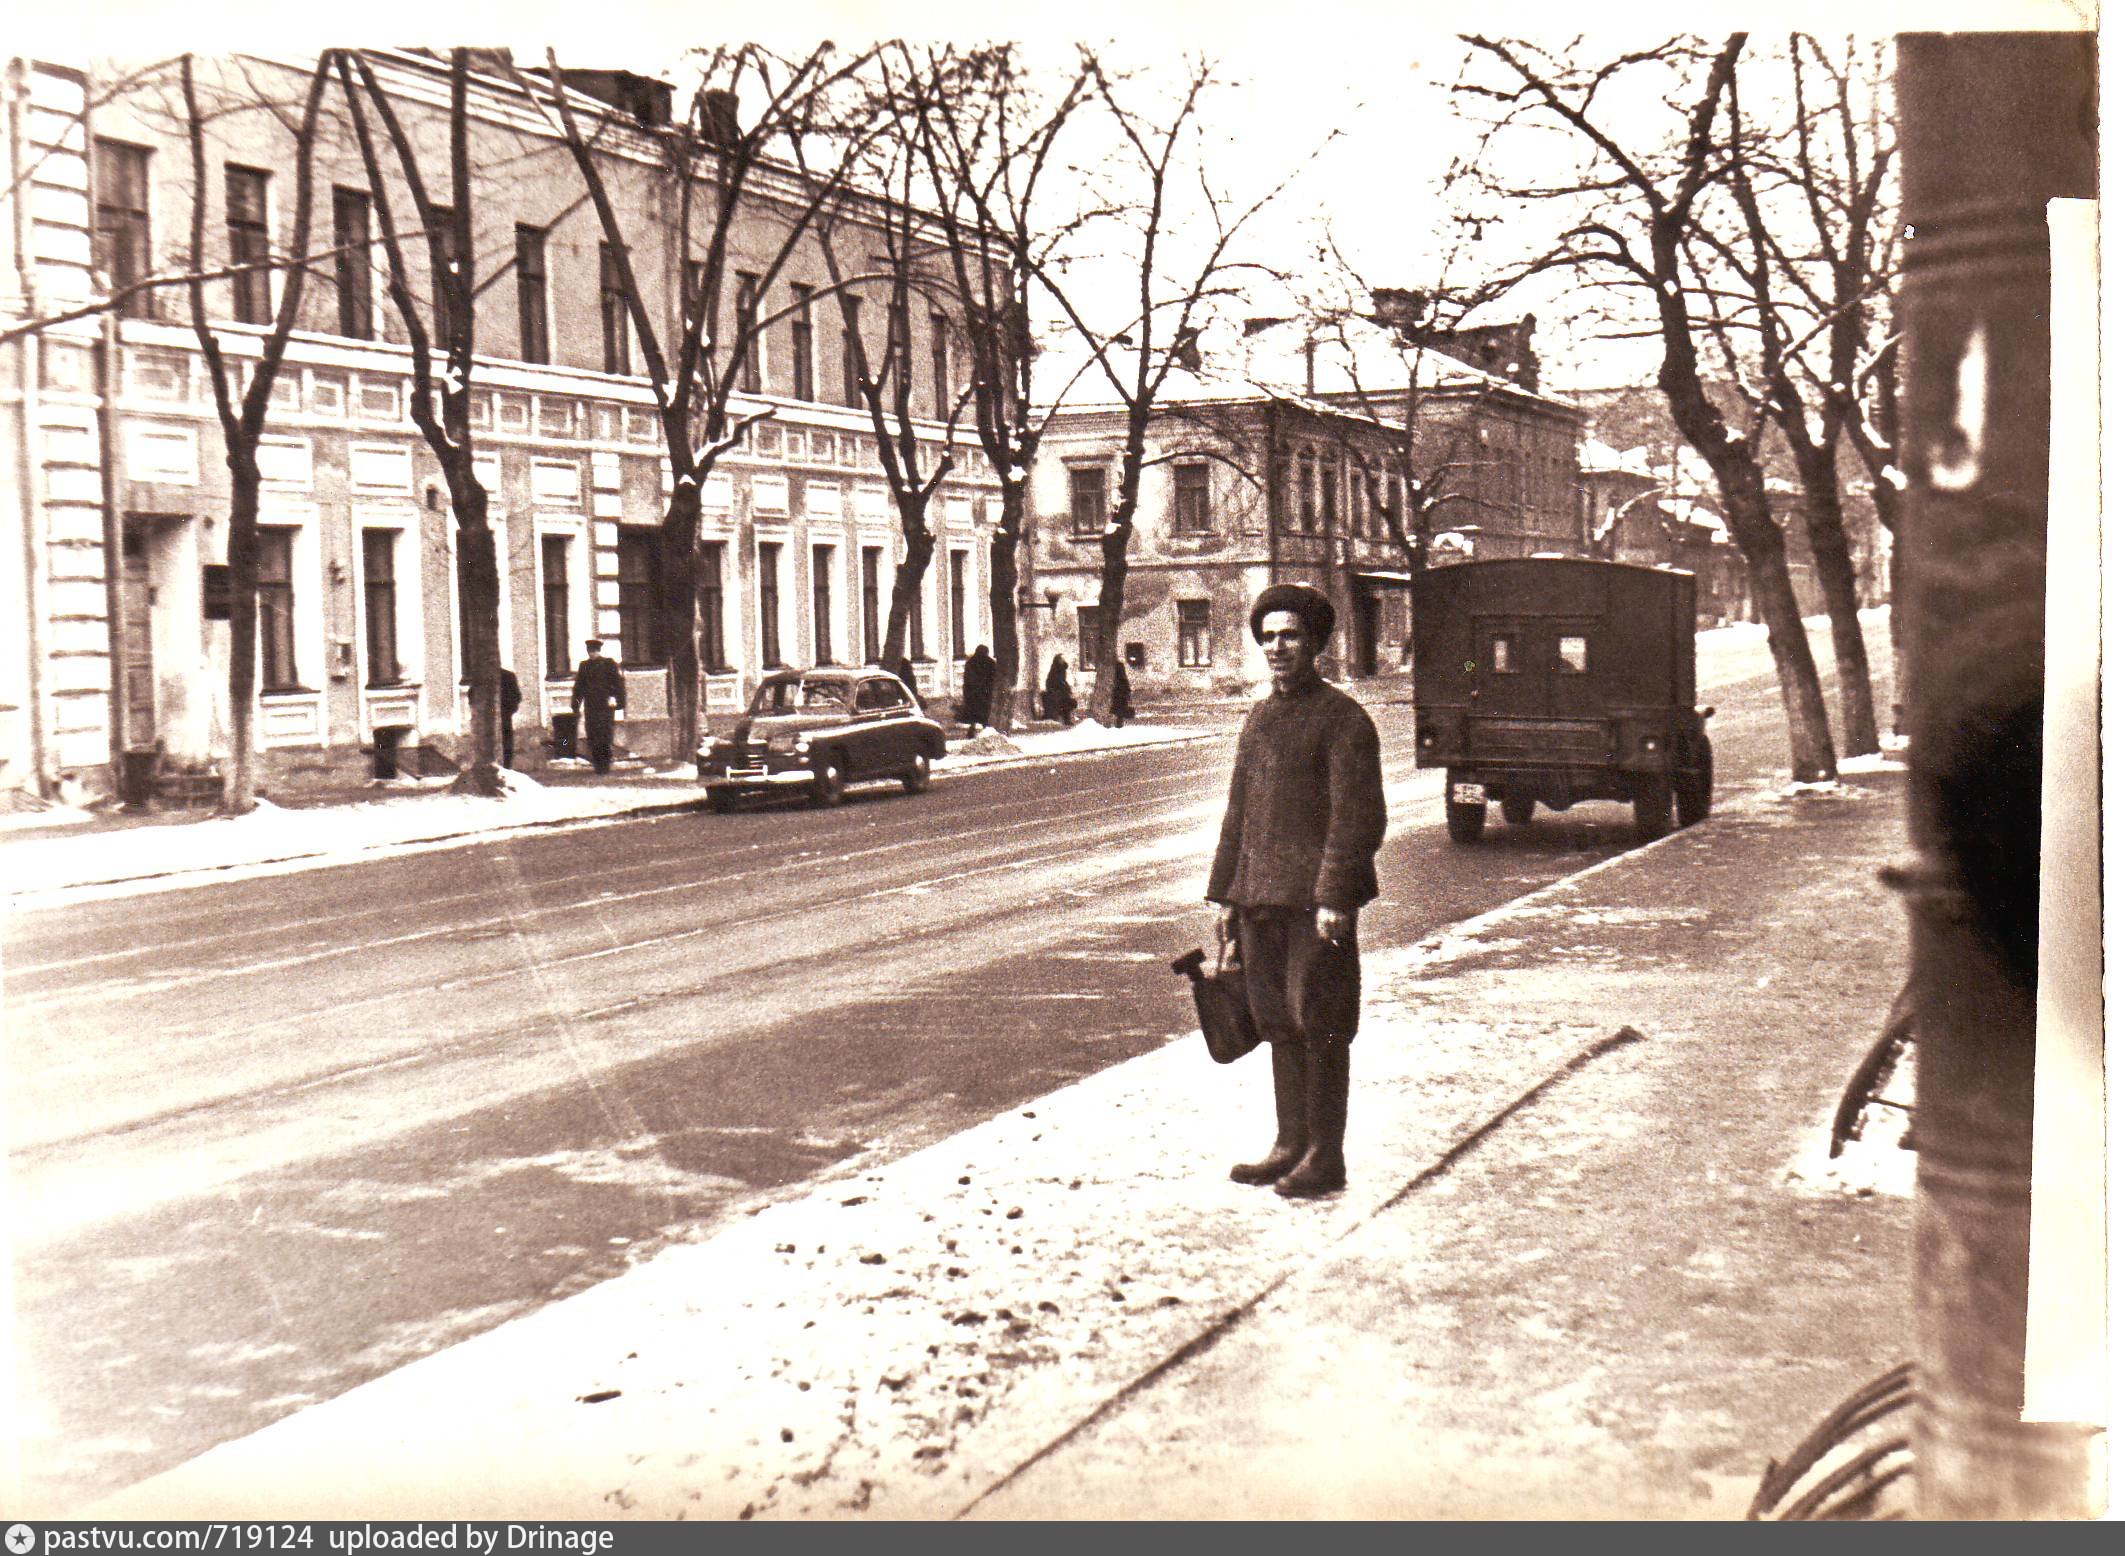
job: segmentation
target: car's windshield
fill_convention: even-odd
[[[803,711],[839,711],[845,707],[845,682],[837,679],[807,678],[802,680],[785,680],[769,682],[761,686],[755,697],[752,710],[755,715],[775,715]]]

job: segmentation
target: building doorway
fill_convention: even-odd
[[[120,657],[123,693],[122,750],[129,752],[153,752],[158,742],[153,612],[156,594],[152,576],[148,534],[139,523],[125,525],[122,541]]]

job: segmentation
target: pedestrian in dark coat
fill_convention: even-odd
[[[1068,725],[1075,717],[1076,699],[1069,680],[1067,659],[1058,653],[1051,663],[1044,682],[1041,703],[1042,718]]]
[[[498,695],[501,726],[501,766],[513,768],[514,746],[514,717],[522,702],[521,690],[517,679],[509,668],[503,667],[498,670]]]
[[[973,730],[989,725],[992,716],[997,666],[987,645],[983,643],[965,662],[962,681],[962,714],[964,722]]]
[[[586,656],[576,671],[571,696],[571,705],[581,719],[594,771],[605,775],[611,768],[615,712],[624,712],[626,699],[625,686],[617,664],[602,655],[603,639],[586,639]]]
[[[893,672],[903,684],[919,709],[924,705],[917,683],[915,670],[911,660],[904,654],[899,658]]]
[[[1113,711],[1116,727],[1125,724],[1134,714],[1132,690],[1124,661],[1116,660],[1114,666],[1114,684]]]
[[[1374,857],[1385,835],[1386,816],[1378,734],[1363,706],[1321,679],[1314,663],[1334,630],[1335,610],[1324,594],[1305,586],[1275,585],[1257,597],[1250,622],[1272,670],[1272,693],[1251,710],[1240,735],[1226,811],[1206,896],[1218,906],[1218,934],[1238,941],[1250,1014],[1271,1048],[1278,1137],[1267,1158],[1234,1166],[1230,1176],[1246,1184],[1272,1183],[1285,1197],[1311,1197],[1340,1190],[1347,1180],[1343,1151],[1349,1084],[1349,1044],[1355,1033],[1359,991],[1356,920],[1359,909],[1379,894]]]

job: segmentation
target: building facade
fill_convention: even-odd
[[[1370,325],[1345,326],[1337,344],[1349,348],[1356,328],[1371,335],[1334,359],[1294,321],[1258,321],[1203,368],[1175,371],[1152,422],[1140,507],[1133,523],[1120,643],[1113,645],[1138,693],[1236,691],[1267,676],[1246,624],[1253,597],[1272,582],[1311,582],[1336,602],[1340,624],[1323,663],[1336,675],[1372,676],[1404,666],[1411,632],[1402,455],[1411,414],[1416,428],[1411,466],[1442,498],[1428,521],[1432,532],[1458,536],[1462,554],[1486,557],[1583,552],[1577,485],[1578,413],[1535,389],[1434,351],[1395,352]],[[1085,405],[1058,412],[1043,439],[1033,481],[1035,600],[1027,668],[1035,683],[1058,653],[1068,660],[1081,691],[1096,667],[1100,544],[1119,476],[1125,421],[1120,406]]]
[[[523,685],[519,752],[538,754],[537,727],[564,710],[584,638],[602,635],[628,681],[622,744],[664,755],[671,695],[694,695],[708,714],[741,708],[763,673],[778,666],[860,662],[878,651],[903,538],[848,366],[851,329],[882,359],[889,327],[919,387],[917,433],[935,458],[963,356],[941,314],[889,322],[886,307],[811,305],[831,284],[816,243],[801,240],[774,272],[794,206],[768,184],[735,227],[726,307],[786,316],[762,328],[732,413],[758,419],[704,488],[699,686],[669,689],[655,599],[658,534],[672,480],[655,402],[599,225],[554,126],[503,76],[476,76],[470,114],[476,167],[473,438],[500,567],[502,660]],[[98,785],[122,751],[158,751],[165,769],[211,769],[227,752],[226,551],[230,484],[210,385],[181,287],[126,294],[127,283],[171,265],[191,222],[192,168],[166,81],[114,92],[82,70],[16,59],[8,72],[9,261],[0,278],[0,390],[5,396],[7,550],[0,599],[15,640],[0,652],[0,785],[47,790],[64,774]],[[375,206],[343,106],[329,93],[317,145],[310,280],[271,402],[261,459],[257,744],[268,783],[362,772],[379,744],[458,751],[467,723],[453,520],[440,468],[409,415],[413,354],[388,292]],[[306,65],[222,58],[201,61],[204,85],[227,108],[209,123],[208,268],[288,248],[295,146],[265,100],[301,93]],[[959,435],[953,472],[929,508],[937,545],[910,651],[928,688],[949,687],[952,661],[986,636],[993,483],[973,438]],[[678,231],[672,184],[639,93],[601,125],[598,144],[627,227],[656,239],[630,252],[647,308],[671,330],[697,241]],[[286,271],[270,268],[206,286],[213,331],[238,370],[259,355]],[[417,54],[370,56],[417,144],[438,145],[448,98],[444,66]],[[430,188],[448,190],[439,152]]]

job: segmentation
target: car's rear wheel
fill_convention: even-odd
[[[1509,825],[1522,826],[1529,824],[1534,816],[1535,802],[1532,796],[1519,795],[1507,795],[1501,799],[1500,806],[1502,817]]]
[[[733,790],[719,788],[706,791],[707,806],[710,811],[717,814],[728,814],[735,809],[736,795]]]
[[[910,764],[900,778],[905,791],[910,794],[922,793],[928,786],[931,778],[931,760],[927,752],[917,751],[913,756]]]
[[[1633,803],[1635,832],[1639,843],[1649,842],[1665,835],[1670,829],[1674,798],[1673,787],[1665,774],[1640,776],[1634,784]]]
[[[838,752],[820,757],[817,764],[811,792],[812,803],[815,807],[824,808],[840,805],[845,795],[846,774]]]

